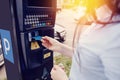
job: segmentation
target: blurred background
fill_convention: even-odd
[[[62,39],[58,36],[56,36],[60,38],[58,38],[54,37],[57,39],[58,39],[58,41],[62,42],[62,43],[72,47],[73,39],[75,28],[76,27],[79,20],[83,15],[84,17],[85,12],[85,8],[84,5],[83,0],[57,0],[57,8],[56,12],[57,10],[56,17],[56,23],[55,28],[59,29],[55,31],[58,31],[56,32],[60,32],[59,33],[62,38]],[[67,75],[69,75],[70,68],[71,66],[71,61],[73,61],[69,58],[64,56],[59,53],[54,52],[56,53],[54,55],[55,64],[62,64],[65,68]],[[59,28],[60,26],[61,28],[61,29]]]

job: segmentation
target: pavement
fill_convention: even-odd
[[[5,66],[1,66],[3,67],[0,67],[0,80],[5,80],[6,77]]]
[[[76,24],[76,23],[74,19],[76,13],[71,9],[66,9],[68,10],[64,9],[60,12],[58,14],[57,12],[56,19],[56,23],[64,26],[67,32],[66,39],[67,40],[63,43],[66,44],[70,46],[72,46],[72,44],[73,36]],[[5,66],[4,66],[0,68],[0,80],[4,80],[5,76],[6,78]]]
[[[74,32],[76,25],[75,18],[74,20],[76,12],[71,9],[63,9],[61,12],[57,13],[56,18],[56,23],[64,26],[66,30],[67,34],[66,37],[66,41],[63,43],[66,44],[69,46],[72,46],[72,43]]]

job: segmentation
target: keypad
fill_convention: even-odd
[[[50,26],[52,23],[51,20],[46,21],[46,20],[43,19],[47,19],[49,16],[48,15],[26,15],[24,19],[24,25],[27,26],[28,28],[38,28],[38,27]],[[29,27],[28,26],[29,26]]]

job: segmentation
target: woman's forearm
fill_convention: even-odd
[[[73,48],[61,43],[59,45],[59,49],[56,51],[62,54],[71,58],[72,58],[73,54]]]
[[[50,37],[46,36],[41,39],[42,45],[48,49],[52,50],[53,51],[58,52],[66,56],[71,57],[72,57],[73,53],[73,51],[72,47],[66,46],[68,45],[63,44],[56,40]]]

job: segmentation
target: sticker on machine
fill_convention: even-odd
[[[0,37],[2,42],[2,46],[4,55],[4,58],[8,60],[9,61],[14,64],[13,51],[11,39],[10,31],[6,30],[4,30],[0,29]]]

